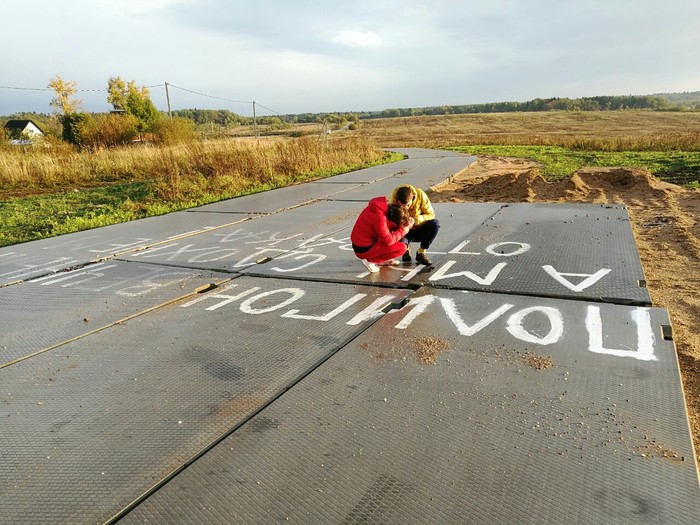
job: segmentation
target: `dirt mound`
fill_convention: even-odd
[[[545,193],[548,183],[539,173],[538,168],[530,168],[522,172],[507,172],[490,176],[481,181],[476,181],[456,191],[454,198],[448,200],[459,201],[463,200],[472,201],[517,202],[534,202],[540,194]]]
[[[559,183],[564,197],[569,200],[604,203],[625,203],[633,199],[639,201],[664,198],[666,192],[673,192],[682,190],[676,186],[666,183],[655,177],[646,169],[641,168],[583,168]]]
[[[511,160],[498,157],[490,157],[478,160],[479,168],[470,172],[471,167],[442,184],[433,188],[433,197],[435,201],[468,202],[559,202],[564,201],[602,203],[652,202],[661,199],[665,199],[668,192],[683,192],[679,187],[662,181],[654,176],[645,168],[583,168],[569,177],[557,182],[548,182],[542,177],[536,164],[525,162],[511,162]]]

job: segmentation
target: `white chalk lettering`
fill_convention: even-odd
[[[272,270],[279,272],[291,272],[299,270],[313,265],[327,258],[327,256],[322,254],[306,254],[297,255],[299,252],[295,251],[288,254],[275,259],[275,261],[296,255],[295,257],[292,257],[293,260],[312,259],[311,261],[294,267],[285,269],[278,267],[272,267]]]
[[[268,243],[271,247],[278,243],[290,240],[303,235],[302,233],[298,233],[285,237],[278,238],[279,232],[274,232],[274,233],[267,238],[268,239],[264,239],[253,241],[248,241],[244,244]]]
[[[447,261],[444,265],[432,274],[429,279],[431,281],[435,281],[462,276],[466,277],[482,285],[491,285],[498,276],[501,271],[508,263],[499,263],[491,269],[485,277],[481,277],[469,271],[465,271],[448,274],[447,272],[457,261]]]
[[[405,329],[409,327],[411,323],[431,305],[437,297],[433,295],[426,295],[418,298],[411,298],[405,306],[399,310],[395,310],[388,313],[392,314],[402,312],[400,313],[405,313],[406,310],[410,309],[403,319],[394,327],[398,329]]]
[[[352,325],[356,325],[363,322],[376,319],[384,315],[383,309],[394,300],[395,296],[393,295],[386,295],[376,299],[372,304],[356,315],[349,321],[345,324]]]
[[[107,244],[108,248],[98,249],[91,249],[87,252],[98,253],[102,253],[108,251],[114,253],[120,251],[126,251],[144,246],[144,245],[153,239],[147,238],[138,238],[132,242],[127,243],[123,244]]]
[[[461,335],[468,336],[474,335],[497,319],[514,306],[511,304],[504,304],[471,326],[467,325],[461,317],[457,310],[454,300],[449,298],[440,298],[440,302],[444,310],[448,317],[453,323]]]
[[[323,315],[304,315],[297,313],[301,310],[296,309],[290,310],[280,317],[307,320],[329,321],[330,320],[366,296],[366,294],[356,294],[355,296],[349,299],[333,310]]]
[[[472,255],[481,255],[481,253],[479,252],[467,252],[459,251],[463,248],[470,242],[469,240],[465,240],[459,244],[452,250],[451,250],[447,253],[451,254]]]
[[[274,232],[266,237],[266,234],[270,233],[268,230],[260,232],[251,232],[241,228],[229,233],[218,233],[214,235],[219,238],[220,236],[219,243],[228,243],[237,241],[241,241],[245,239],[254,239],[256,240],[247,241],[243,244],[249,244],[262,243],[270,241],[274,241],[278,242],[302,235],[301,233],[294,234],[294,235],[285,239],[275,239],[280,232]]]
[[[217,299],[224,299],[224,300],[205,309],[208,311],[212,311],[251,294],[261,289],[261,288],[257,286],[235,295],[230,295],[223,293],[238,286],[235,282],[224,287],[221,292],[204,294],[179,306],[182,307],[188,307],[190,306],[206,300]]]
[[[303,247],[314,248],[324,246],[331,244],[340,244],[339,249],[344,249],[345,243],[349,242],[347,238],[340,239],[336,239],[332,237],[326,237],[325,238],[323,234],[319,234],[302,243],[299,247]],[[314,242],[320,238],[322,239],[318,242]]]
[[[36,283],[41,283],[42,286],[55,284],[67,281],[72,281],[68,283],[60,286],[67,287],[104,276],[103,271],[117,266],[116,264],[106,265],[106,263],[97,263],[88,267],[87,267],[58,274],[54,274],[33,279],[29,282]],[[83,279],[77,281],[74,279],[87,274],[91,275],[91,278]]]
[[[601,269],[593,274],[563,273],[558,271],[549,265],[541,266],[545,272],[567,288],[575,292],[580,292],[594,284],[604,276],[611,272],[611,269],[605,268]],[[578,285],[574,285],[571,281],[564,277],[586,277]]]
[[[589,305],[587,308],[586,322],[586,327],[589,334],[589,350],[595,353],[611,355],[622,357],[631,357],[638,360],[647,361],[657,360],[654,351],[655,338],[651,324],[651,318],[648,308],[637,308],[633,310],[630,315],[637,328],[637,350],[627,350],[611,348],[605,348],[603,345],[603,328],[600,307]]]
[[[1,274],[0,277],[19,277],[26,274],[37,273],[41,271],[58,271],[65,267],[78,262],[77,260],[66,257],[62,257],[46,263],[31,265],[24,265],[22,268]]]
[[[115,293],[122,296],[135,297],[143,295],[168,286],[174,283],[186,280],[189,274],[185,272],[171,272],[171,273],[158,274],[159,279],[163,279],[158,282],[154,282],[150,279],[144,279],[140,284],[127,287],[116,291]],[[169,275],[174,276],[180,276],[176,279],[166,280],[162,278]]]
[[[271,312],[285,307],[299,299],[305,295],[305,291],[298,288],[284,288],[259,294],[248,299],[241,303],[240,310],[245,313],[252,314],[262,314]],[[290,297],[278,304],[264,308],[256,309],[252,307],[252,304],[260,300],[276,294],[290,294]]]
[[[500,242],[489,245],[486,249],[487,253],[496,256],[513,256],[521,254],[526,252],[530,250],[531,246],[527,243],[513,242]],[[512,252],[506,253],[503,251],[496,251],[506,245],[515,245],[520,247]]]
[[[233,248],[222,249],[217,247],[192,248],[193,244],[189,244],[168,252],[162,252],[164,250],[178,246],[177,242],[172,244],[155,247],[143,252],[133,253],[133,257],[151,258],[165,256],[165,260],[171,261],[183,255],[199,254],[186,260],[191,263],[217,261],[230,257],[240,250]],[[220,252],[220,255],[213,257],[212,255]]]
[[[288,250],[278,249],[261,249],[235,263],[233,266],[235,268],[239,268],[249,266],[256,264],[256,260],[262,259],[264,254],[273,254],[286,253]],[[273,258],[276,255],[265,255],[265,257]]]
[[[564,330],[562,314],[557,308],[538,306],[534,306],[520,310],[509,317],[507,324],[507,329],[509,333],[518,339],[528,342],[543,345],[547,345],[555,343],[561,339]],[[550,326],[550,330],[545,336],[541,337],[527,331],[523,326],[523,319],[534,312],[542,312],[549,320]]]

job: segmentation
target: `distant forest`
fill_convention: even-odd
[[[609,111],[631,109],[639,109],[661,111],[700,111],[700,91],[691,92],[637,96],[605,96],[577,98],[559,98],[537,99],[524,102],[499,102],[480,104],[454,105],[414,108],[395,108],[376,111],[366,111],[343,113],[307,113],[257,117],[257,123],[263,125],[273,125],[283,123],[307,123],[324,122],[335,123],[361,119],[385,118],[430,115],[492,113],[516,112],[563,111]],[[252,124],[252,117],[243,117],[225,110],[207,110],[189,109],[174,111],[172,115],[192,119],[197,125],[212,123],[225,127]]]
[[[524,102],[497,102],[481,104],[453,105],[413,108],[395,108],[376,111],[367,111],[340,113],[309,113],[268,116],[258,116],[255,120],[256,124],[273,128],[280,128],[297,123],[313,123],[326,122],[330,124],[338,124],[365,119],[385,118],[430,115],[553,111],[610,111],[634,109],[660,111],[700,111],[700,91],[676,93],[663,93],[639,96],[603,96],[576,98],[557,98],[535,99]],[[223,128],[231,128],[255,123],[253,118],[239,115],[228,110],[192,109],[184,109],[171,112],[175,116],[189,119],[199,126],[219,126]],[[9,119],[30,119],[45,130],[50,130],[56,126],[55,120],[49,114],[33,113],[22,113],[0,118],[0,126]]]

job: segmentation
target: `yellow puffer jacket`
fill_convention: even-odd
[[[399,188],[404,186],[411,188],[415,196],[410,208],[408,208],[409,213],[415,220],[414,228],[421,225],[429,220],[435,219],[435,213],[431,203],[426,193],[422,190],[407,184],[396,187],[388,201],[392,204],[399,204],[396,195]]]

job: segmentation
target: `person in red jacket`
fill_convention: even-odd
[[[401,240],[408,232],[413,224],[413,218],[409,217],[404,208],[399,205],[389,205],[386,197],[377,197],[370,200],[367,206],[360,214],[352,230],[350,238],[355,254],[369,271],[374,273],[379,271],[379,266],[397,264],[400,262],[396,258],[403,255],[407,248]]]

